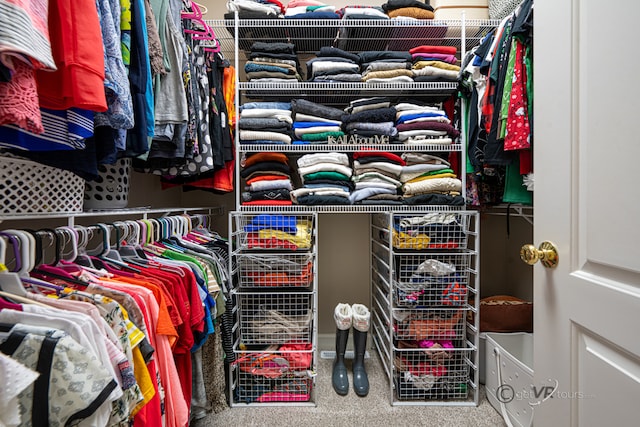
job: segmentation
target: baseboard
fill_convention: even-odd
[[[318,334],[318,347],[320,354],[321,359],[335,359],[335,334]],[[350,339],[347,346],[347,350],[345,353],[345,359],[354,359],[354,351],[352,339]],[[371,358],[370,357],[369,351],[365,351],[365,359]]]

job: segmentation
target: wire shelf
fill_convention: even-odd
[[[459,151],[463,148],[461,144],[422,144],[408,145],[397,143],[381,143],[379,144],[316,144],[294,145],[270,144],[239,144],[239,150],[241,153],[266,152],[281,152],[284,150],[289,153],[333,152],[331,151],[350,152],[359,151],[370,148],[379,148],[391,152],[419,151],[420,152],[442,152]]]
[[[238,274],[238,283],[241,288],[307,288],[313,285],[314,278],[314,257],[312,253],[293,254],[289,253],[267,254],[252,254],[241,254],[237,256]]]
[[[263,345],[293,343],[312,343],[313,305],[313,295],[309,293],[291,293],[287,292],[275,293],[238,293],[237,298],[239,318],[240,342],[245,345]]]
[[[390,205],[357,205],[301,205],[279,206],[270,207],[266,205],[262,206],[258,206],[254,205],[250,206],[239,206],[237,210],[244,213],[257,212],[290,213],[300,214],[305,212],[326,213],[375,213],[402,212],[423,212],[426,208],[441,211],[453,211],[465,209],[463,206],[433,205],[402,205],[398,204]]]
[[[439,20],[363,19],[331,20],[327,19],[237,19],[238,47],[242,50],[249,50],[254,42],[261,41],[295,43],[298,53],[314,52],[323,46],[335,46],[347,51],[380,50],[407,50],[419,45],[427,44],[434,45],[459,45],[463,33],[467,43],[467,50],[479,44],[480,39],[499,24],[500,20]],[[233,18],[223,20],[207,20],[206,23],[213,28],[218,38],[222,43],[222,51],[233,53],[234,47],[233,43],[236,32],[236,22]]]
[[[384,96],[396,102],[402,99],[419,97],[428,98],[430,102],[442,102],[456,93],[458,86],[457,82],[442,82],[384,83],[370,83],[364,82],[338,83],[301,82],[294,80],[290,82],[269,83],[265,82],[238,82],[240,93],[250,99],[264,99],[277,100],[285,102],[294,97],[301,97],[301,93],[305,99],[323,104],[344,107],[351,100],[358,97]]]

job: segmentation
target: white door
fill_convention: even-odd
[[[534,382],[540,398],[534,409],[535,426],[640,426],[640,68],[638,49],[640,42],[640,2],[629,0],[540,0],[535,3],[534,60],[534,157],[535,184],[534,203],[534,245],[548,239],[558,245],[559,265],[554,269],[545,268],[539,263],[534,266]],[[544,401],[544,395],[551,391],[557,383],[557,390]]]

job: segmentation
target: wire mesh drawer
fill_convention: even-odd
[[[292,371],[285,373],[278,377],[272,378],[260,375],[253,375],[249,373],[240,371],[238,374],[238,380],[237,385],[234,391],[234,401],[237,403],[245,403],[300,402],[309,402],[311,399],[311,395],[313,384],[313,379],[308,371]]]
[[[393,310],[393,328],[396,338],[400,340],[449,340],[453,341],[463,339],[465,334],[465,309],[417,309],[415,310]]]
[[[447,249],[462,249],[467,247],[471,224],[471,216],[477,214],[472,212],[432,212],[419,215],[394,215],[392,225],[392,244],[394,248],[404,250]]]
[[[470,374],[471,370],[470,349],[466,348],[456,348],[433,347],[427,348],[395,349],[393,365],[396,398],[403,400],[467,400],[469,395]]]
[[[263,344],[261,345],[292,343],[311,343],[312,339],[313,299],[313,294],[306,293],[254,293],[246,294],[238,294],[238,308],[240,328],[240,341],[246,345]]]
[[[395,264],[394,295],[396,306],[403,307],[427,308],[432,307],[458,307],[465,306],[468,301],[468,286],[471,275],[470,265],[472,253],[465,253],[452,252],[446,253],[411,255],[396,255],[394,259]]]
[[[266,402],[302,402],[310,400],[314,368],[313,359],[313,349],[311,344],[286,344],[278,346],[271,346],[276,350],[250,351],[236,351],[236,361],[232,364],[237,370],[237,380],[234,398],[241,403]]]
[[[233,236],[237,249],[244,250],[310,250],[313,244],[315,224],[315,214],[259,214],[255,215],[245,214],[235,214],[235,228]]]
[[[266,254],[244,253],[237,256],[238,276],[239,286],[247,288],[258,287],[296,288],[305,287],[309,287],[313,284],[314,276],[314,258],[312,253],[290,253]]]

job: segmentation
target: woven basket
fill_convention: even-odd
[[[99,177],[95,180],[86,182],[84,194],[84,209],[104,209],[123,208],[127,206],[130,183],[130,177],[132,161],[131,158],[122,158],[117,160],[115,164],[111,165],[98,165]]]
[[[72,172],[44,165],[33,161],[5,155],[0,156],[0,214],[52,213],[74,213],[82,211],[83,201],[84,180]]]

